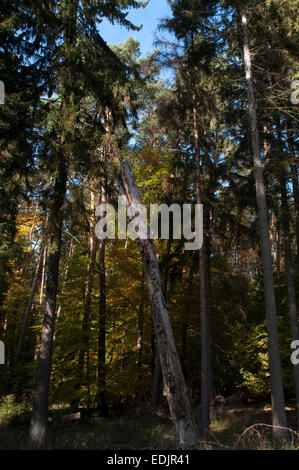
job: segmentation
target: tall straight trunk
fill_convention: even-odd
[[[187,335],[188,331],[188,322],[186,316],[188,312],[188,301],[186,301],[185,306],[184,312],[181,319],[181,352],[180,357],[183,373],[186,381],[187,374],[186,373],[185,367],[186,357]],[[186,284],[186,267],[184,262],[182,269],[182,284]],[[190,279],[189,277],[189,281],[190,283]]]
[[[144,320],[143,307],[143,302],[138,309],[137,328],[137,337],[136,356],[137,376],[138,380],[141,380],[142,376],[141,374],[142,358],[143,335],[143,324]]]
[[[206,265],[206,284],[207,288],[206,292],[207,298],[207,326],[208,348],[207,352],[208,356],[208,377],[209,399],[209,406],[213,397],[213,381],[212,346],[212,295],[211,272],[211,234],[210,227],[211,225],[210,212],[211,211],[207,210],[207,214],[205,228],[205,243]]]
[[[188,318],[187,316],[191,309],[190,299],[192,294],[193,286],[194,265],[191,260],[191,265],[189,273],[188,284],[187,297],[185,305],[185,312],[182,319],[182,342],[181,357],[182,367],[185,378],[186,378],[186,370],[185,366],[186,358],[187,338],[188,334]],[[186,269],[184,265],[183,272],[183,278],[186,277]],[[192,307],[193,309],[193,304]]]
[[[85,290],[85,297],[84,310],[82,324],[82,347],[80,350],[78,362],[79,382],[76,388],[79,389],[84,376],[84,361],[86,356],[86,381],[88,392],[88,408],[90,399],[89,396],[90,367],[89,346],[90,326],[91,304],[91,300],[93,283],[96,258],[97,247],[95,231],[95,211],[96,205],[95,190],[93,182],[90,182],[89,186],[90,192],[90,209],[91,213],[90,217],[88,245],[89,255],[89,259],[87,271],[87,276]],[[78,403],[78,399],[77,396],[72,405],[76,407]]]
[[[210,347],[210,325],[208,306],[208,285],[206,259],[206,242],[204,238],[203,246],[199,251],[200,294],[200,316],[201,338],[201,435],[203,439],[208,439],[210,428],[210,392],[211,388],[210,383],[211,366]],[[197,204],[201,205],[203,201],[202,198],[201,177],[200,162],[200,147],[198,125],[198,119],[196,99],[195,93],[193,96],[193,127],[195,146],[196,181],[196,200]]]
[[[66,189],[67,171],[63,155],[59,155],[57,174],[55,182],[54,194],[49,213],[49,217],[47,231],[49,235],[47,263],[47,279],[45,307],[41,342],[40,359],[39,365],[37,370],[33,409],[30,425],[28,443],[30,447],[39,447],[44,443],[46,436],[48,413],[48,397],[50,380],[55,319],[56,299],[57,293],[62,229],[63,221],[63,204],[65,199]]]
[[[157,411],[159,408],[161,394],[162,376],[161,363],[159,357],[159,353],[157,345],[156,348],[156,358],[155,362],[154,375],[152,387],[152,393],[151,398],[153,411]],[[172,238],[169,238],[167,241],[165,257],[164,258],[164,262],[161,268],[161,284],[162,290],[165,300],[167,299],[167,288],[168,282],[169,264],[169,260],[172,242]]]
[[[41,280],[40,292],[39,303],[39,314],[41,313],[43,304],[43,299],[45,280],[45,276],[46,260],[47,252],[48,251],[44,250],[43,259],[42,269]]]
[[[61,292],[60,293],[62,297],[65,291],[66,283],[68,275],[70,263],[73,255],[74,253],[75,246],[73,238],[72,237],[69,247],[64,271],[63,276]],[[60,318],[62,307],[62,303],[61,301],[58,307],[56,316],[55,327],[58,323]],[[54,342],[55,340],[55,333],[54,335]]]
[[[41,318],[42,311],[43,305],[44,288],[45,284],[46,266],[47,251],[46,246],[44,250],[42,269],[41,280],[40,293],[39,302],[39,306],[38,319]],[[49,215],[47,212],[45,220],[45,231],[47,228],[49,216]]]
[[[167,397],[179,444],[181,449],[194,449],[198,448],[198,439],[197,432],[193,417],[187,390],[181,366],[177,352],[168,313],[167,306],[162,290],[160,274],[155,249],[153,244],[149,237],[149,229],[144,221],[143,227],[138,227],[142,232],[145,231],[148,235],[148,239],[143,239],[137,234],[137,243],[142,257],[144,272],[152,314],[164,382],[165,392]],[[122,190],[126,196],[129,205],[141,204],[141,195],[135,181],[130,165],[126,162],[121,164],[121,174]]]
[[[85,329],[86,335],[86,377],[88,396],[88,408],[90,405],[90,328],[91,306],[92,291],[93,285],[94,271],[96,260],[97,245],[95,233],[95,220],[94,216],[96,203],[94,190],[90,186],[91,205],[91,209],[93,212],[90,222],[90,227],[89,248],[90,258],[88,268],[88,273],[86,286],[85,299],[85,306],[84,313],[86,325]]]
[[[108,408],[106,398],[106,296],[107,294],[106,279],[105,254],[106,240],[100,240],[99,249],[99,280],[100,294],[99,317],[98,344],[98,372],[97,395],[97,406],[103,416],[108,415]],[[99,200],[100,204],[104,204],[107,202],[106,191],[106,182],[104,182],[101,187]]]
[[[46,247],[44,250],[42,263],[41,274],[41,282],[39,298],[39,310],[37,315],[35,321],[36,326],[40,325],[42,318],[43,299],[44,291],[45,280],[46,262],[47,252]],[[35,344],[34,361],[38,359],[40,347],[40,337],[41,336],[37,335]],[[47,219],[48,221],[48,216]]]
[[[276,269],[277,279],[280,279],[281,271],[281,242],[280,227],[280,223],[278,219],[277,222],[277,227],[276,246]]]
[[[287,133],[288,145],[290,156],[290,160],[291,176],[293,193],[295,213],[295,226],[296,232],[297,254],[297,261],[299,265],[299,198],[298,175],[298,162],[296,159],[296,155],[294,139],[292,131],[289,129],[287,129]]]
[[[285,405],[281,369],[278,330],[277,325],[276,305],[273,274],[272,267],[272,260],[269,235],[269,230],[264,180],[263,173],[263,167],[260,150],[259,136],[257,122],[257,117],[255,95],[252,73],[251,56],[249,46],[247,19],[244,8],[242,14],[243,36],[244,61],[245,65],[249,112],[251,131],[251,138],[254,162],[254,171],[256,186],[256,190],[258,214],[260,229],[264,287],[265,304],[268,336],[269,359],[271,387],[273,435],[278,438],[285,438],[285,431],[280,427],[286,427],[287,421],[286,420]]]
[[[36,291],[36,289],[40,275],[43,262],[44,253],[44,249],[43,245],[40,249],[39,257],[36,264],[34,277],[31,289],[31,291],[26,310],[18,342],[16,350],[14,359],[14,363],[17,363],[21,352],[24,339],[28,321],[32,308],[34,296]]]
[[[287,279],[288,298],[289,306],[290,326],[292,341],[299,341],[299,336],[297,310],[296,293],[292,262],[292,251],[290,235],[290,222],[291,217],[288,203],[286,186],[287,182],[285,177],[280,177],[281,201],[281,214],[284,236],[285,262],[285,268]],[[299,364],[294,365],[295,385],[297,413],[297,424],[299,428]]]
[[[276,268],[276,276],[278,280],[280,277],[280,257],[281,259],[280,252],[280,225],[279,218],[276,213],[275,211],[272,213],[272,217],[270,233],[270,241],[271,253],[273,250],[273,259],[274,265]]]

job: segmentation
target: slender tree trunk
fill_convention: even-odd
[[[206,293],[207,297],[207,326],[208,348],[207,352],[208,356],[208,377],[209,399],[209,405],[210,407],[213,396],[213,368],[212,359],[213,355],[212,346],[212,295],[211,272],[211,233],[210,229],[211,223],[210,216],[210,212],[211,211],[207,210],[207,214],[205,228],[205,235],[204,233],[205,241],[206,265],[206,280],[207,289]]]
[[[277,228],[276,241],[276,269],[277,279],[280,279],[281,271],[281,244],[280,227],[280,223],[278,219],[277,220],[277,225],[276,230]]]
[[[46,248],[44,249],[42,265],[41,280],[40,292],[39,299],[39,310],[35,320],[35,326],[39,326],[42,320],[43,297],[44,293],[45,278],[46,272],[46,264],[47,250]],[[39,356],[40,346],[40,337],[39,333],[36,337],[35,348],[34,357],[34,361],[38,361],[37,360]],[[48,221],[48,216],[47,219]]]
[[[143,334],[143,323],[144,319],[143,310],[143,302],[138,309],[137,328],[137,337],[136,356],[137,376],[138,380],[140,381],[142,377],[141,373],[142,359]]]
[[[66,167],[63,155],[59,155],[58,160],[58,172],[55,183],[54,194],[50,209],[47,231],[49,235],[47,262],[47,281],[44,318],[41,341],[40,360],[39,365],[37,370],[33,409],[30,425],[28,443],[30,447],[39,447],[44,443],[46,436],[48,413],[48,396],[50,380],[55,317],[56,301],[58,282],[61,239],[63,220],[63,204],[65,199],[67,174]]]
[[[99,249],[99,270],[100,292],[99,319],[98,344],[98,375],[97,406],[103,416],[108,416],[108,408],[106,398],[106,294],[107,296],[106,279],[105,254],[106,240],[100,240]],[[100,196],[99,198],[100,204],[105,204],[107,200],[106,193],[106,182],[104,182],[101,187]]]
[[[30,313],[31,313],[33,301],[37,285],[39,279],[43,261],[44,253],[44,247],[42,246],[40,250],[39,256],[36,265],[34,277],[33,281],[30,295],[27,306],[19,338],[15,354],[14,363],[17,363],[20,355],[24,339],[25,334]]]
[[[294,200],[295,216],[296,240],[297,244],[297,261],[299,266],[299,198],[298,175],[298,161],[296,161],[296,154],[294,140],[293,135],[291,130],[287,129],[287,134],[289,151],[290,155],[291,181],[292,180],[293,196]]]
[[[84,361],[86,356],[86,381],[88,392],[88,409],[90,406],[90,395],[89,391],[90,385],[90,361],[89,346],[90,326],[91,304],[91,300],[95,266],[96,260],[97,245],[95,231],[95,214],[96,202],[94,185],[91,181],[90,186],[90,208],[91,212],[89,228],[89,237],[88,241],[89,255],[89,261],[87,271],[87,277],[85,289],[85,297],[84,310],[82,324],[82,347],[79,354],[78,367],[79,381],[75,388],[79,391],[84,377]],[[76,408],[79,401],[77,396],[71,405]]]
[[[186,362],[186,350],[187,346],[188,326],[188,316],[190,309],[190,298],[192,289],[193,279],[193,268],[192,264],[191,264],[188,282],[188,288],[186,297],[185,302],[185,310],[182,316],[181,331],[181,361],[183,373],[186,381],[187,376],[185,364]],[[184,263],[182,274],[182,278],[184,283],[186,282],[186,268]]]
[[[269,355],[271,387],[272,401],[272,411],[273,435],[277,438],[284,439],[286,432],[278,427],[286,427],[287,423],[286,418],[284,396],[281,369],[278,331],[277,324],[276,305],[273,274],[272,267],[272,259],[270,245],[265,188],[263,174],[263,166],[260,151],[259,136],[257,124],[257,117],[255,95],[252,73],[251,56],[249,46],[247,18],[244,9],[242,12],[244,60],[246,72],[246,76],[252,146],[254,161],[254,170],[256,186],[257,203],[260,228],[262,258],[266,315],[267,323]]]
[[[152,386],[152,407],[154,411],[158,411],[159,407],[161,395],[162,375],[161,365],[160,361],[159,356],[158,346],[156,344],[156,357],[154,373],[154,378]],[[167,288],[168,282],[169,264],[169,260],[172,242],[171,238],[167,239],[166,251],[164,261],[161,268],[161,276],[162,290],[165,300],[167,299]]]
[[[65,291],[66,283],[68,275],[69,268],[72,257],[74,253],[75,246],[74,241],[72,238],[70,243],[68,251],[67,258],[63,275],[62,286],[60,294],[62,298],[64,296],[63,295]],[[59,321],[62,309],[62,302],[60,302],[57,311],[55,323],[55,327],[56,327]],[[54,332],[54,335],[53,340],[55,341],[56,336]]]
[[[296,292],[293,272],[292,259],[292,252],[290,234],[290,222],[291,216],[287,199],[286,178],[280,178],[281,198],[281,213],[284,235],[285,261],[285,267],[287,279],[288,297],[289,307],[290,325],[292,341],[299,341],[299,336],[297,312]],[[299,428],[299,364],[294,365],[295,383],[297,410],[297,424]]]
[[[90,258],[88,268],[88,273],[86,286],[85,301],[85,307],[84,311],[85,321],[86,343],[86,377],[88,396],[88,409],[90,406],[90,329],[91,307],[91,301],[94,275],[94,271],[96,260],[97,245],[95,233],[95,217],[94,217],[96,205],[94,190],[92,186],[90,189],[91,201],[91,206],[92,214],[90,222],[90,227],[89,248]]]
[[[200,314],[201,336],[201,435],[203,439],[207,440],[209,436],[210,426],[210,383],[211,365],[210,361],[211,357],[210,352],[210,331],[209,324],[210,324],[208,307],[208,285],[206,259],[206,242],[205,239],[203,245],[199,252],[200,291]],[[200,150],[198,126],[198,119],[196,101],[196,96],[194,93],[193,98],[193,117],[195,148],[196,180],[196,201],[200,206],[202,203],[202,193],[200,167]]]
[[[171,326],[169,319],[167,307],[162,290],[159,268],[153,243],[149,238],[143,240],[140,236],[136,239],[143,261],[143,267],[153,319],[158,348],[164,382],[165,390],[179,443],[180,449],[193,449],[198,448],[198,438],[190,404],[187,390],[176,348]],[[136,184],[132,171],[128,163],[126,162],[121,164],[122,189],[127,198],[129,205],[141,203],[141,195]],[[149,235],[149,231],[145,221],[139,229]]]
[[[40,291],[39,304],[39,314],[41,314],[43,303],[43,299],[45,280],[45,274],[46,260],[47,252],[45,248],[43,256],[42,272],[41,281]]]

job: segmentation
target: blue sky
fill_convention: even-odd
[[[143,26],[140,32],[129,30],[116,24],[113,25],[106,20],[102,22],[99,27],[99,31],[104,40],[109,44],[117,44],[124,41],[131,36],[139,40],[140,44],[140,48],[143,55],[154,50],[153,43],[155,39],[155,33],[157,33],[157,27],[159,22],[159,18],[170,16],[170,9],[167,0],[150,0],[147,7],[134,10],[133,9],[129,10],[128,19],[134,24],[139,26],[143,25]],[[166,32],[160,33],[159,36],[167,37]]]

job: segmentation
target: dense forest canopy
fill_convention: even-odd
[[[6,402],[29,407],[28,436],[20,446],[43,447],[47,439],[49,412],[57,407],[89,413],[108,419],[135,403],[149,403],[152,417],[168,403],[177,446],[184,449],[198,448],[211,439],[215,409],[233,395],[245,403],[272,403],[273,439],[281,445],[287,442],[299,423],[299,340],[297,307],[299,288],[299,198],[298,175],[298,0],[168,0],[171,14],[157,25],[156,49],[144,56],[133,33],[140,27],[129,22],[128,11],[146,7],[148,2],[129,0],[92,1],[88,0],[14,0],[0,5],[0,80],[5,86],[5,101],[0,106],[0,345],[5,348],[5,365],[0,365],[0,418]],[[117,210],[120,195],[130,203],[142,203],[149,211],[151,204],[203,206],[203,243],[200,250],[185,250],[185,239],[176,237],[171,228],[168,239],[143,240],[139,233],[135,240],[124,237],[98,239],[96,227],[106,214],[95,211],[100,204],[109,204]],[[102,38],[101,27],[103,20],[126,27],[132,37],[115,46]],[[293,403],[294,417],[287,421],[285,403]]]

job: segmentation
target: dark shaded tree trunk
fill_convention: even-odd
[[[28,302],[27,307],[24,318],[17,346],[14,359],[14,363],[17,363],[21,352],[24,339],[28,321],[32,308],[34,296],[36,291],[37,284],[40,277],[43,262],[44,252],[44,247],[42,246],[40,250],[39,256],[36,264],[34,277],[31,290],[30,296]]]
[[[63,295],[65,291],[66,284],[70,265],[72,257],[74,253],[75,247],[74,241],[75,240],[71,239],[67,255],[67,258],[64,269],[62,283],[62,287],[60,293],[60,294],[63,298]],[[62,302],[60,302],[57,311],[55,323],[55,330],[60,319],[62,308]],[[54,342],[56,337],[54,332]]]
[[[63,155],[58,155],[58,166],[53,198],[50,209],[47,231],[49,236],[46,267],[47,279],[45,307],[41,343],[40,360],[37,372],[32,416],[30,424],[28,443],[29,447],[39,447],[45,442],[48,417],[48,397],[50,381],[55,318],[56,300],[57,293],[60,253],[63,219],[63,204],[65,199],[67,174],[66,167]]]
[[[286,185],[287,183],[286,178],[280,178],[281,202],[281,214],[284,236],[285,262],[285,269],[287,278],[288,298],[289,305],[290,327],[292,341],[299,341],[297,310],[296,293],[292,262],[292,251],[290,235],[290,224],[291,216],[288,204]],[[296,397],[297,417],[297,425],[299,428],[299,364],[294,365],[295,384]]]
[[[278,219],[277,222],[277,226],[276,245],[276,269],[277,279],[280,279],[281,273],[281,244],[280,227],[280,223]]]
[[[100,240],[99,247],[99,280],[100,294],[99,317],[98,344],[98,372],[97,395],[97,405],[98,409],[103,416],[107,416],[109,412],[106,397],[106,294],[107,296],[106,279],[105,254],[106,240]],[[99,200],[100,204],[105,204],[107,200],[106,193],[106,182],[101,187]]]
[[[149,238],[149,230],[145,221],[139,229],[143,232],[148,234],[148,239],[142,239],[139,235],[136,240],[142,257],[144,272],[153,319],[164,383],[165,390],[174,424],[179,446],[182,449],[194,449],[198,448],[198,439],[196,427],[193,417],[186,386],[177,352],[171,327],[166,302],[162,290],[159,268],[153,243]],[[121,175],[122,191],[126,196],[129,205],[141,203],[141,195],[136,184],[135,179],[129,164],[126,162],[121,164]]]
[[[90,192],[90,212],[91,210],[90,218],[88,244],[89,258],[85,291],[85,297],[84,310],[82,324],[82,347],[80,350],[78,361],[78,370],[79,382],[75,387],[79,392],[81,384],[84,380],[84,362],[86,357],[86,376],[85,376],[88,394],[88,408],[90,408],[90,361],[89,346],[90,326],[91,304],[91,300],[93,283],[95,266],[96,261],[97,243],[95,232],[95,216],[96,202],[94,185],[90,182],[89,186]],[[75,409],[79,403],[78,395],[72,402],[72,405]]]
[[[211,357],[210,352],[210,324],[209,315],[208,292],[207,266],[206,263],[206,242],[204,236],[204,242],[202,247],[199,251],[200,292],[200,318],[201,340],[201,435],[203,439],[207,440],[209,436],[210,426],[210,394],[211,388],[210,383],[211,365],[210,361]],[[198,118],[197,109],[196,96],[194,93],[193,98],[193,127],[195,146],[196,181],[196,201],[199,205],[203,204],[201,182],[200,157],[199,135],[198,126]]]
[[[157,411],[159,409],[161,394],[162,378],[162,374],[161,365],[159,357],[158,347],[156,344],[156,356],[152,389],[151,399],[153,411]],[[162,291],[164,295],[165,301],[167,297],[168,274],[169,272],[169,261],[172,242],[171,238],[167,239],[166,251],[165,255],[161,269],[161,275]]]
[[[44,251],[43,262],[42,266],[41,283],[40,289],[39,306],[39,315],[41,315],[43,304],[44,287],[45,283],[45,279],[46,261],[47,253],[45,249]]]
[[[294,201],[295,217],[296,240],[297,246],[297,261],[299,267],[299,198],[298,175],[298,162],[296,159],[296,154],[294,140],[292,131],[289,129],[287,129],[287,134],[288,144],[290,156],[290,161],[291,175],[293,194]]]
[[[143,304],[141,304],[138,310],[137,327],[137,339],[136,352],[136,356],[137,376],[138,380],[141,380],[142,376],[141,372],[142,362],[142,356],[143,336],[143,325],[144,319],[143,308]]]
[[[37,315],[35,321],[36,326],[40,325],[42,321],[44,293],[45,282],[46,272],[46,267],[47,251],[45,248],[44,250],[41,275],[41,282],[39,300],[39,310]],[[38,360],[40,348],[40,335],[37,335],[36,339],[34,357],[34,361]],[[47,221],[48,219],[48,214],[47,216]]]
[[[271,250],[270,245],[269,230],[264,180],[263,173],[263,167],[260,150],[259,136],[257,120],[255,93],[252,74],[251,56],[249,45],[247,18],[244,8],[241,13],[243,30],[243,44],[249,111],[252,147],[254,162],[254,171],[256,186],[256,193],[261,242],[265,302],[267,326],[270,370],[272,405],[273,436],[279,439],[284,439],[286,436],[286,431],[280,428],[286,427],[287,423],[286,419],[284,395],[282,380],[279,343],[277,323],[276,307]]]

